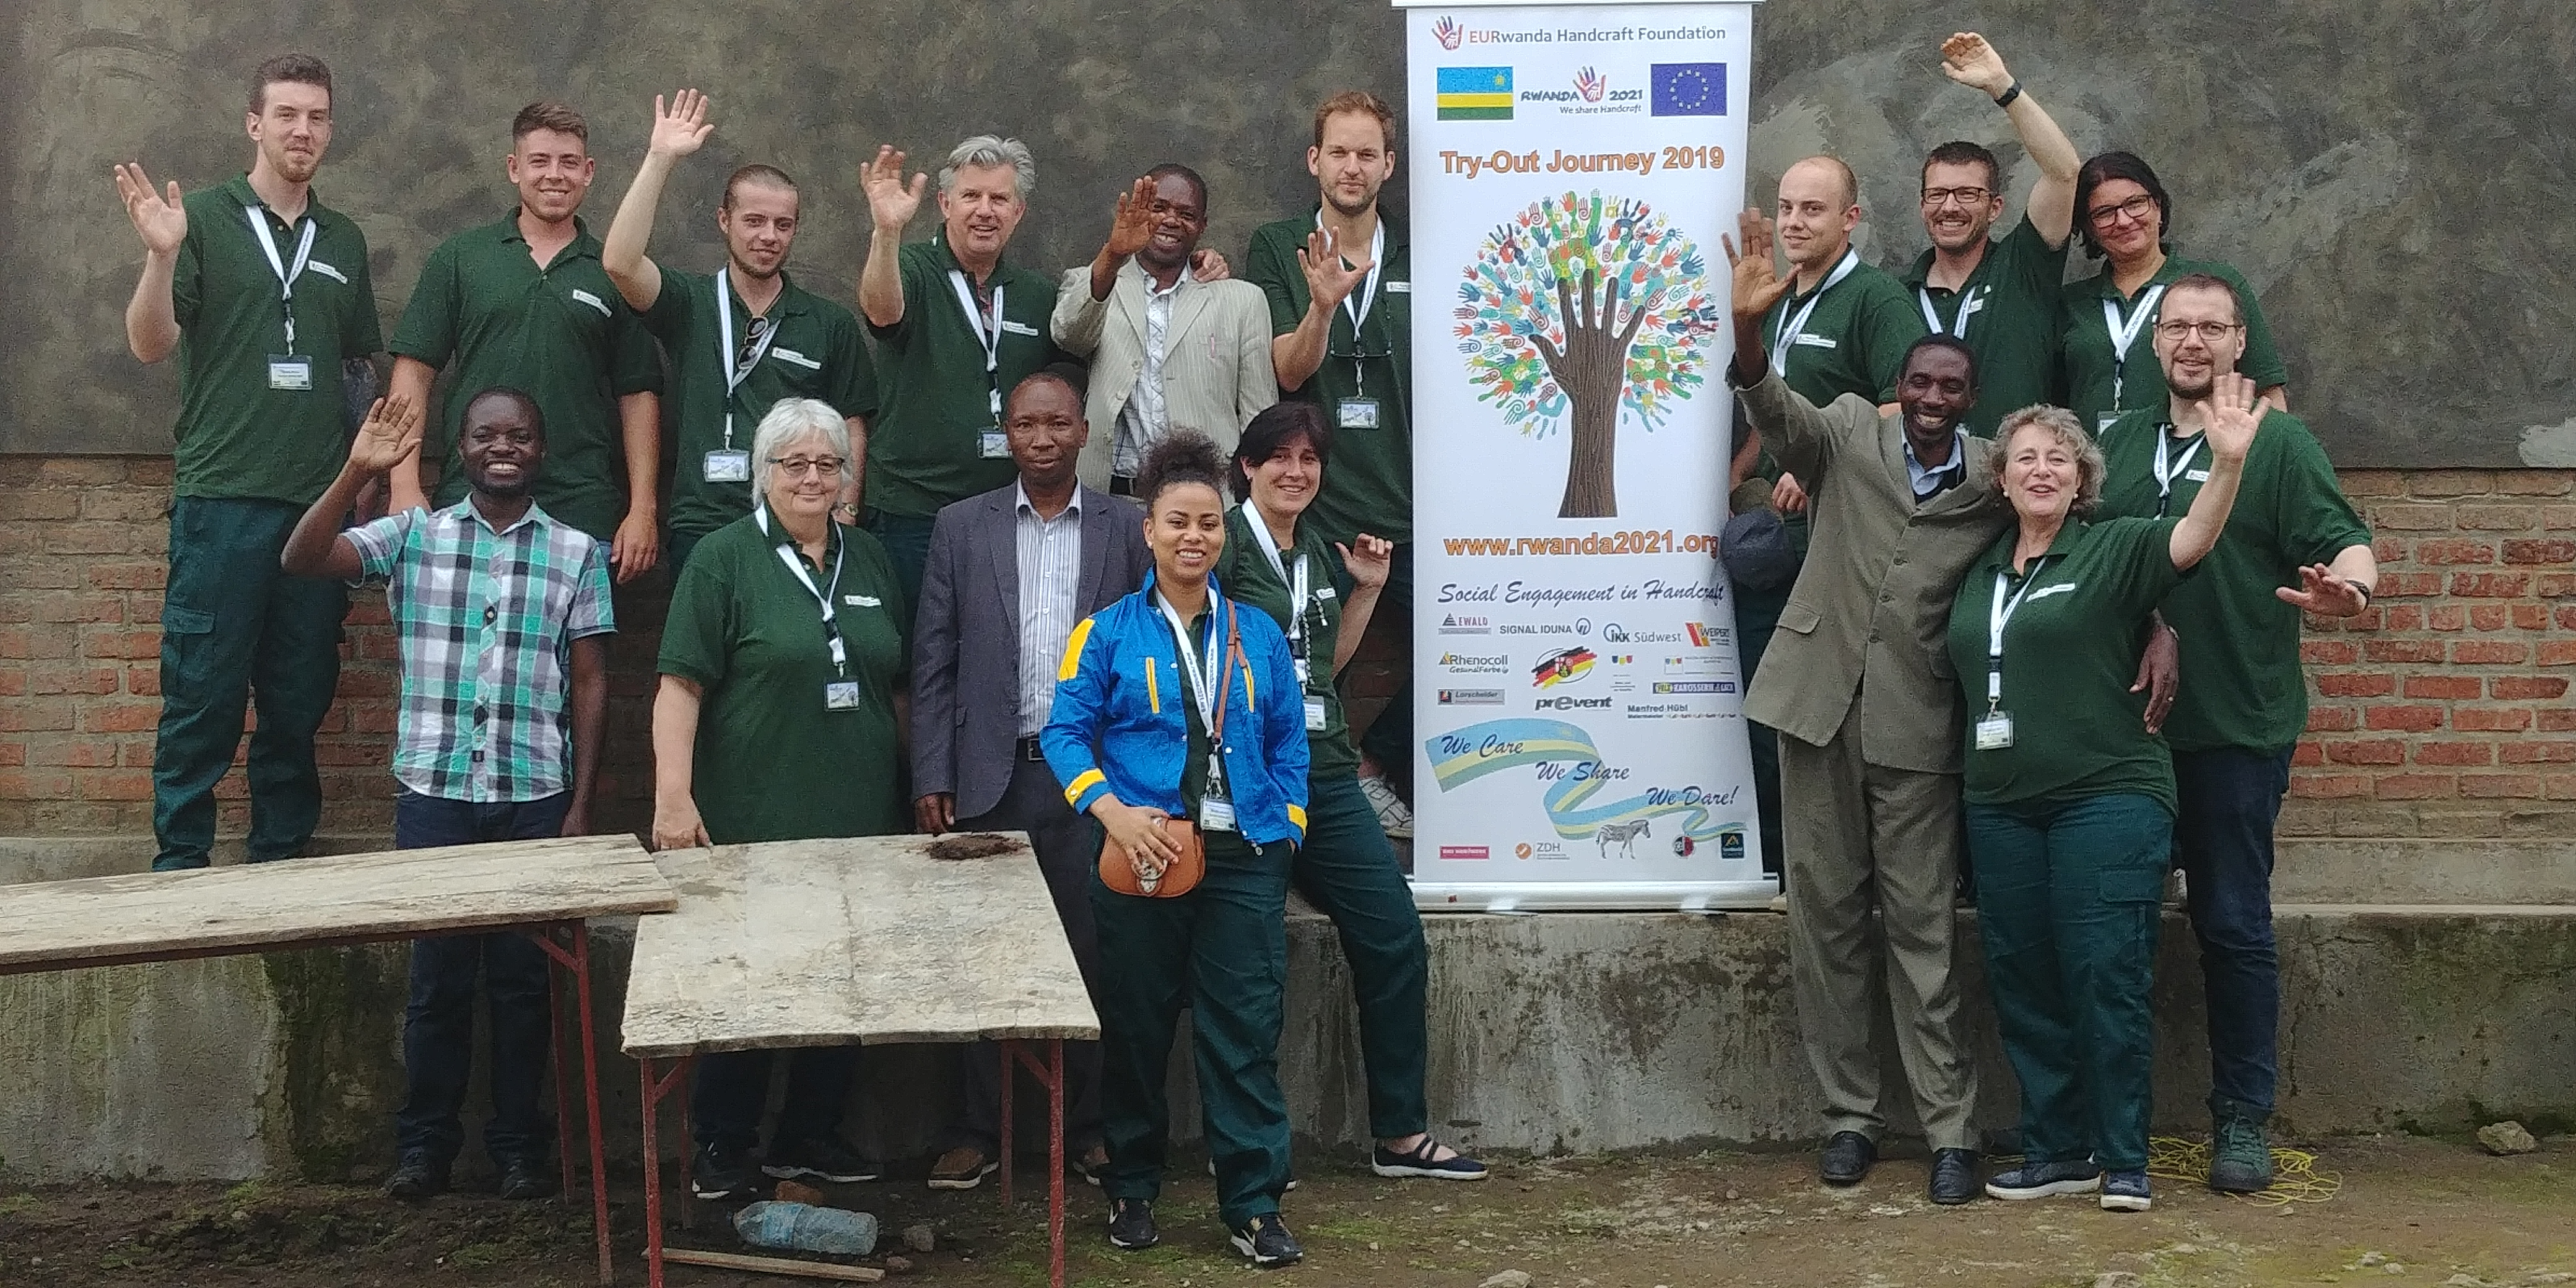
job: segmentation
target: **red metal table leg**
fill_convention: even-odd
[[[581,1049],[598,1261],[601,1284],[610,1286],[614,1279],[607,1177],[597,1061],[597,1051],[590,965],[590,940],[586,921],[573,923],[572,932]]]
[[[1013,1159],[1015,1151],[1014,1112],[1016,1059],[1018,1048],[1017,1040],[1005,1039],[998,1044],[1001,1067],[1001,1080],[999,1114],[999,1162],[1001,1198],[1006,1210],[1013,1206]]]
[[[694,1057],[680,1057],[667,1077],[656,1078],[655,1061],[650,1057],[640,1057],[646,1242],[648,1288],[663,1288],[664,1264],[664,1225],[662,1217],[662,1173],[658,1145],[659,1107],[662,1100],[688,1076]],[[685,1101],[683,1097],[682,1131],[686,1135]],[[687,1188],[684,1177],[682,1193],[685,1213]]]
[[[556,1123],[558,1151],[559,1202],[570,1202],[574,1193],[573,1180],[575,1174],[572,1150],[573,1123],[569,1104],[571,1063],[566,1047],[564,1017],[566,1006],[572,1001],[559,973],[549,970],[550,1053],[553,1063],[552,1077],[557,1109]],[[552,947],[554,928],[548,927],[536,939],[541,946]]]
[[[1051,1075],[1048,1079],[1050,1106],[1050,1202],[1051,1288],[1065,1288],[1065,1127],[1063,1042],[1059,1039],[1049,1039],[1048,1044]]]

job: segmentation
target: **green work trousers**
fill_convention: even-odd
[[[247,858],[257,863],[292,857],[303,849],[319,822],[322,798],[313,739],[334,698],[340,667],[339,644],[348,591],[337,581],[291,577],[280,571],[280,554],[304,507],[278,501],[182,497],[173,500],[161,645],[162,706],[153,764],[156,871],[205,867],[215,837],[217,810],[214,793],[242,741],[246,710],[256,702],[257,727],[250,737],[246,769],[251,803]]]
[[[2173,821],[2170,809],[2150,796],[2114,793],[2053,804],[1966,807],[1987,976],[2006,1054],[2020,1082],[2022,1153],[2032,1164],[2092,1159],[2107,1171],[2143,1171],[2148,1159],[2153,1043],[2151,993]]]
[[[1206,876],[1195,890],[1174,898],[1149,898],[1113,893],[1094,876],[1091,886],[1101,967],[1097,1000],[1103,1033],[1101,1098],[1109,1162],[1102,1189],[1112,1200],[1158,1198],[1166,1163],[1170,1115],[1164,1083],[1180,1010],[1192,1011],[1195,1066],[1223,1223],[1231,1230],[1275,1211],[1290,1174],[1290,1130],[1276,1069],[1286,965],[1284,919],[1292,846],[1283,840],[1256,849],[1233,832],[1206,834]]]
[[[1302,897],[1333,922],[1350,976],[1360,1027],[1372,1136],[1381,1141],[1405,1138],[1428,1129],[1425,1094],[1427,953],[1421,919],[1391,846],[1353,771],[1309,780],[1309,831],[1292,864],[1293,883]]]

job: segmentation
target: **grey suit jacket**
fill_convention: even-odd
[[[1773,375],[1742,393],[1747,414],[1785,469],[1808,482],[1812,534],[1810,550],[1747,697],[1747,716],[1812,745],[1823,746],[1839,734],[1856,737],[1869,764],[1925,772],[1957,773],[1962,769],[1962,693],[1945,645],[1948,620],[1958,581],[2013,520],[2009,504],[1989,481],[1991,441],[1968,437],[1966,481],[1917,508],[1909,479],[1901,421],[1853,394],[1819,410]]]
[[[1018,710],[1022,667],[1035,666],[1053,675],[1060,658],[1022,659],[1014,484],[950,504],[936,515],[923,578],[913,644],[912,766],[915,797],[953,792],[959,819],[994,809],[1009,785],[1020,735]],[[1081,555],[1075,610],[1086,617],[1139,588],[1152,560],[1143,539],[1143,511],[1131,501],[1079,486]]]
[[[1231,456],[1245,423],[1280,397],[1271,358],[1272,331],[1267,298],[1259,287],[1240,278],[1201,283],[1193,278],[1177,287],[1166,335],[1162,383],[1170,424],[1208,433],[1223,454]],[[1082,482],[1097,489],[1109,487],[1119,417],[1144,369],[1145,350],[1146,276],[1133,259],[1121,266],[1108,300],[1093,300],[1088,264],[1067,271],[1060,286],[1050,328],[1058,346],[1090,363],[1086,410],[1091,435],[1077,462]]]

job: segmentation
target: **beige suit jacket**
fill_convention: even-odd
[[[1161,375],[1170,425],[1205,431],[1229,457],[1246,422],[1279,399],[1271,358],[1271,328],[1267,298],[1258,286],[1238,278],[1204,283],[1193,279],[1181,283],[1174,298]],[[1088,264],[1065,272],[1050,326],[1057,345],[1091,364],[1085,413],[1091,435],[1076,464],[1080,480],[1096,489],[1108,490],[1119,417],[1145,367],[1146,275],[1132,259],[1120,268],[1108,300],[1092,299]]]
[[[1945,644],[1950,611],[1959,580],[2011,522],[2011,507],[1989,481],[1991,441],[1969,437],[1966,481],[1917,508],[1909,479],[1901,420],[1850,394],[1819,410],[1773,375],[1741,392],[1748,415],[1784,468],[1806,482],[1810,495],[1811,548],[1747,697],[1747,716],[1812,745],[1824,746],[1838,735],[1859,737],[1863,760],[1875,766],[1953,774],[1962,770],[1962,693]]]

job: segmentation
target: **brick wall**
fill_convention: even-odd
[[[2284,833],[2363,836],[2576,835],[2576,706],[2567,692],[2576,670],[2576,471],[2346,471],[2342,482],[2374,526],[2383,572],[2375,606],[2357,619],[2313,621],[2305,646],[2314,702],[2309,737],[2299,746]],[[160,608],[170,467],[167,457],[0,457],[0,835],[148,834]],[[382,836],[389,828],[391,785],[386,769],[397,677],[380,594],[354,597],[340,695],[319,739],[328,833]],[[648,820],[650,671],[667,589],[658,574],[619,591],[608,742],[598,821],[605,827],[640,830]],[[1355,716],[1393,688],[1388,652],[1374,630],[1353,681]],[[219,789],[227,835],[246,826],[243,780],[235,773]]]

